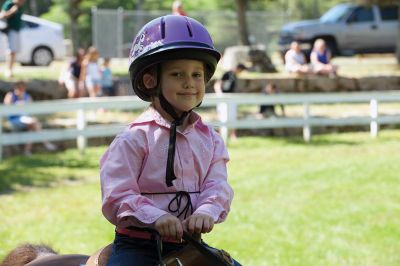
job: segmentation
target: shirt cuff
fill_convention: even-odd
[[[131,216],[135,217],[140,223],[147,224],[152,224],[160,217],[166,214],[168,214],[168,212],[162,210],[150,205],[146,205],[134,212],[131,211],[122,213],[118,216],[118,222],[123,221],[124,217]]]
[[[215,223],[219,223],[224,221],[226,219],[227,215],[228,212],[225,210],[220,208],[220,207],[210,204],[204,204],[195,210],[194,214],[198,213],[210,215],[213,219]]]

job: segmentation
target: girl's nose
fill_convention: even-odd
[[[191,88],[195,87],[194,86],[194,81],[192,77],[189,76],[185,78],[185,80],[184,87],[188,89]]]

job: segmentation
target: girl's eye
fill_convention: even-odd
[[[174,72],[173,71],[172,76],[179,78],[183,77],[183,74],[180,72]]]
[[[203,76],[203,74],[199,72],[200,73],[195,73],[192,75],[196,78],[202,78]]]

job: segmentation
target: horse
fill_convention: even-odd
[[[12,250],[4,259],[0,266],[106,266],[109,258],[112,252],[112,243],[98,250],[91,255],[75,254],[60,255],[50,247],[46,245],[23,244]],[[207,245],[201,240],[200,235],[195,237],[185,232],[182,239],[188,244],[182,250],[174,252],[164,257],[162,257],[157,265],[168,266],[233,266],[234,262],[230,255],[226,251],[213,248]],[[157,241],[158,254],[161,254],[162,245],[161,241]],[[162,239],[158,235],[158,240]]]
[[[105,266],[112,251],[112,244],[106,246],[100,249],[90,256],[81,254],[72,254],[60,255],[49,246],[42,244],[37,245],[33,244],[22,244],[11,251],[7,254],[0,266],[78,266],[82,265],[89,266]]]

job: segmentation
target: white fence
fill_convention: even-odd
[[[376,138],[380,124],[400,124],[400,115],[378,115],[378,103],[395,102],[400,103],[400,91],[385,91],[383,92],[324,93],[281,94],[271,95],[249,94],[227,94],[221,95],[207,94],[201,107],[216,107],[218,103],[225,103],[229,105],[274,105],[278,104],[285,105],[303,105],[303,116],[298,118],[288,117],[279,117],[260,119],[240,119],[234,118],[227,121],[205,121],[212,125],[221,128],[222,135],[226,140],[228,128],[245,129],[270,128],[303,128],[303,136],[305,141],[311,141],[311,128],[321,126],[366,125],[370,125],[371,135]],[[121,97],[83,98],[72,100],[57,100],[36,102],[24,105],[16,105],[10,106],[0,105],[0,160],[2,155],[2,146],[20,144],[31,142],[39,142],[44,140],[55,141],[61,140],[76,139],[78,148],[83,152],[88,138],[110,136],[116,135],[126,124],[87,125],[85,111],[102,108],[117,110],[127,110],[142,109],[149,105],[135,96],[121,96]],[[9,115],[22,113],[31,115],[46,114],[53,114],[60,112],[76,112],[75,128],[55,129],[44,129],[38,132],[3,132],[3,122]],[[311,106],[317,104],[338,104],[341,103],[370,103],[370,114],[365,116],[334,118],[328,117],[313,117],[310,110]]]

